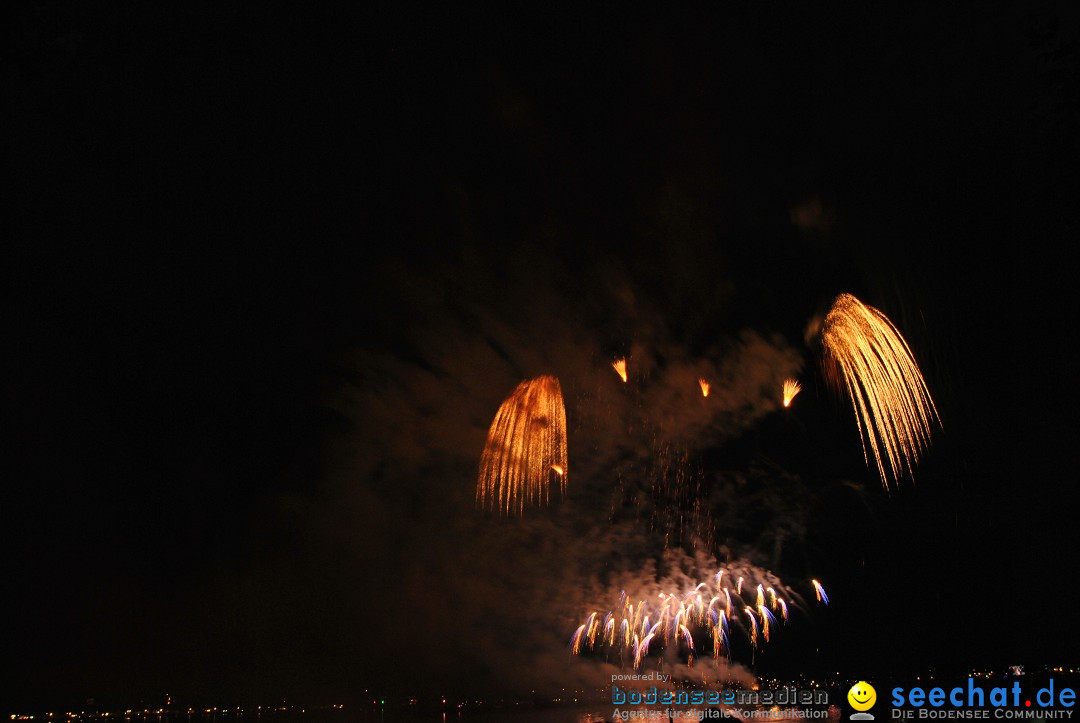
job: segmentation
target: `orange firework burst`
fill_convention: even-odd
[[[703,397],[708,397],[711,387],[710,383],[704,378],[700,378],[698,381]]]
[[[905,470],[911,474],[921,454],[929,445],[932,421],[941,422],[919,368],[906,342],[891,321],[880,311],[864,304],[850,294],[841,294],[835,300],[822,325],[823,363],[825,376],[835,388],[844,388],[851,400],[863,444],[867,464],[872,453],[884,486],[888,489],[890,476],[895,482]]]
[[[618,374],[624,383],[628,381],[627,372],[627,364],[625,358],[620,358],[613,362],[612,366]]]
[[[802,389],[800,383],[793,379],[786,379],[783,383],[783,407],[789,407],[794,398]]]
[[[513,511],[522,513],[526,504],[545,505],[549,499],[549,485],[553,475],[560,483],[561,492],[565,493],[567,481],[567,446],[565,409],[559,380],[555,376],[545,375],[521,383],[501,405],[490,428],[480,463],[476,500],[481,507],[491,507],[507,514]]]

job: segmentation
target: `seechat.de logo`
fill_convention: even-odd
[[[958,685],[952,688],[934,687],[928,690],[918,686],[907,689],[899,687],[892,688],[892,719],[990,719],[1033,719],[1071,718],[1076,701],[1076,691],[1050,678],[1032,694],[1015,678],[1010,685],[998,685],[985,689],[969,675],[965,685]]]

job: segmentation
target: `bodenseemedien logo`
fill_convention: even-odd
[[[874,705],[876,701],[876,692],[872,685],[865,681],[858,681],[848,692],[847,697],[849,705],[857,712],[850,715],[850,720],[874,720],[874,716],[868,712]]]

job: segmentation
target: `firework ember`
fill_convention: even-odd
[[[627,371],[627,364],[625,358],[620,358],[612,363],[612,366],[625,384],[628,380]]]
[[[567,450],[565,409],[559,380],[555,376],[545,375],[521,383],[501,405],[490,428],[480,463],[476,500],[481,507],[495,509],[507,514],[512,512],[523,513],[526,504],[541,505],[549,502],[549,487],[553,476],[559,481],[562,494],[567,490]]]
[[[829,603],[829,599],[822,585],[818,580],[814,579],[812,583],[814,587],[816,595],[818,601],[825,603],[826,605]]]
[[[700,378],[698,381],[703,397],[708,397],[710,390],[711,386],[709,382],[703,378]]]
[[[785,408],[790,407],[791,403],[794,398],[802,389],[800,383],[793,379],[786,379],[783,383],[783,405]]]
[[[841,294],[835,300],[823,323],[821,334],[825,376],[835,388],[843,388],[851,399],[863,444],[866,463],[873,456],[883,484],[888,488],[890,479],[897,480],[905,471],[911,474],[921,454],[929,445],[932,423],[940,419],[919,368],[906,342],[891,321],[880,311],[864,304],[850,294]]]

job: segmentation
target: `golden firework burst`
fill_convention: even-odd
[[[512,512],[523,513],[526,505],[543,505],[549,502],[549,488],[553,476],[559,483],[561,492],[565,494],[567,482],[567,446],[565,409],[559,379],[550,375],[544,375],[520,383],[514,391],[500,406],[491,425],[480,462],[476,496],[478,505],[508,514]]]
[[[932,422],[940,423],[940,418],[920,370],[906,342],[894,324],[879,310],[864,304],[850,294],[841,294],[835,300],[822,325],[823,363],[824,375],[834,387],[846,391],[854,409],[867,463],[872,455],[883,484],[887,489],[891,478],[895,483],[904,472],[911,473],[930,441]]]

